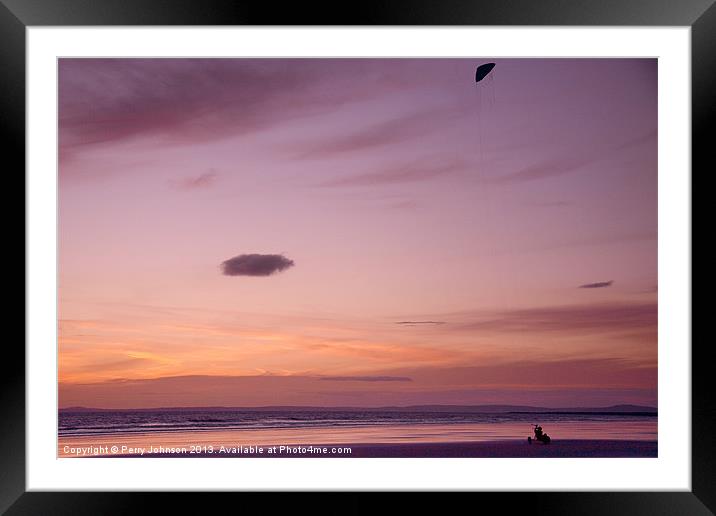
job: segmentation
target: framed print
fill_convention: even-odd
[[[704,344],[691,337],[691,168],[705,168],[705,125],[713,112],[715,7],[709,2],[570,3],[449,2],[417,8],[410,1],[360,7],[351,17],[307,6],[277,13],[248,2],[149,3],[4,2],[2,98],[7,147],[26,174],[26,339],[6,376],[6,424],[3,430],[3,509],[12,514],[62,512],[124,513],[141,506],[148,497],[192,513],[207,502],[166,491],[470,491],[511,508],[562,514],[712,514],[713,451]],[[353,497],[346,508],[361,513],[361,499]]]

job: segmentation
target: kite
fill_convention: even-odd
[[[495,63],[486,63],[477,67],[475,77],[475,81],[478,83],[486,77],[492,70],[495,66]]]

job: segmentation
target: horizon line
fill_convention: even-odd
[[[313,405],[271,405],[237,406],[214,405],[200,406],[196,405],[188,406],[131,407],[120,408],[92,407],[76,405],[58,408],[58,411],[67,411],[78,410],[89,411],[93,410],[106,411],[125,411],[178,410],[194,410],[198,409],[205,410],[215,409],[244,410],[287,409],[346,409],[367,410],[390,409],[439,408],[494,408],[517,409],[534,409],[556,411],[592,411],[624,408],[643,409],[647,410],[635,410],[631,412],[641,412],[648,411],[657,413],[658,407],[625,403],[621,403],[603,406],[558,406],[552,407],[532,405],[502,404],[422,404],[400,405],[363,406],[347,405],[329,405],[325,406]]]

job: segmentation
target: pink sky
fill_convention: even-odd
[[[655,59],[501,59],[485,81],[474,83],[474,68],[489,59],[196,59],[61,59],[59,67],[60,135],[59,406],[130,407],[220,405],[344,405],[512,403],[555,406],[602,405],[625,403],[656,404],[657,324],[657,64]],[[294,264],[270,276],[224,275],[220,264],[242,254],[282,255]]]

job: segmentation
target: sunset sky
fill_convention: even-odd
[[[510,403],[549,406],[590,406],[629,403],[656,405],[657,357],[657,61],[649,59],[59,59],[59,406],[124,407],[302,405],[337,406]],[[491,60],[497,64],[487,79],[475,84],[475,67]]]

